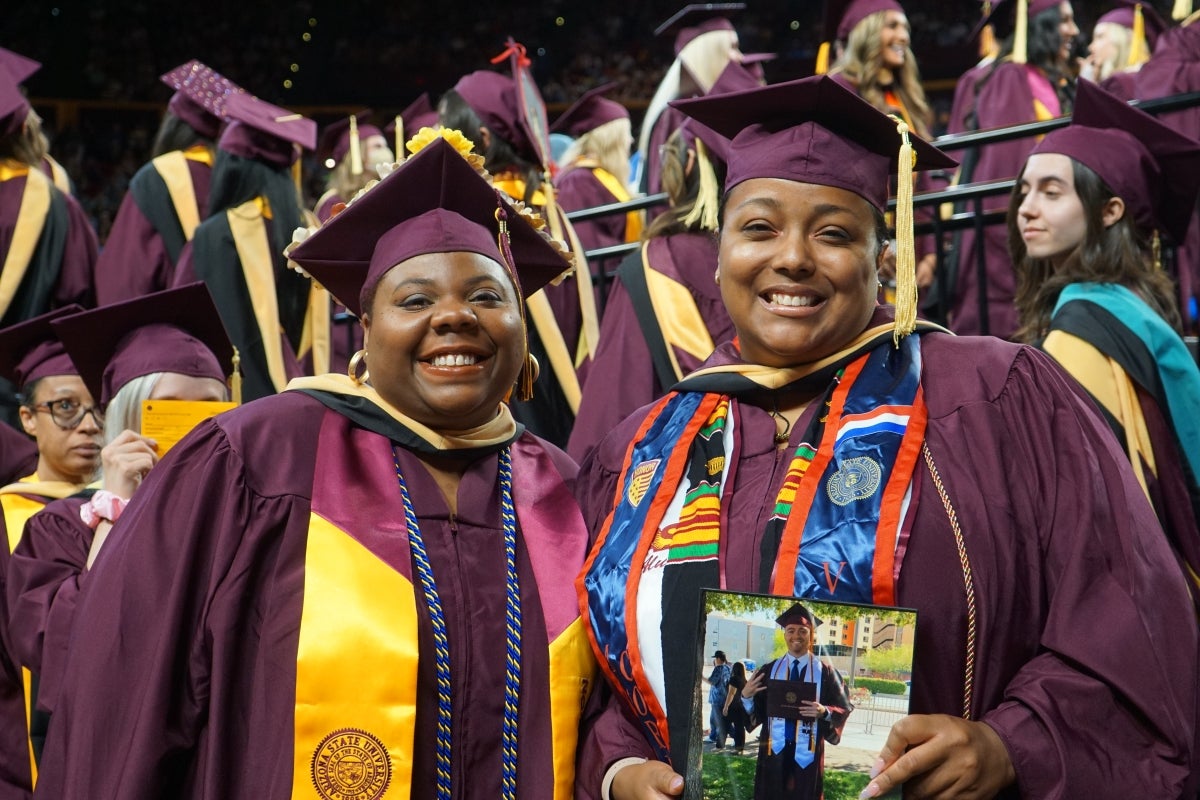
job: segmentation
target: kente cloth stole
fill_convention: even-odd
[[[673,578],[672,593],[689,584],[714,587],[720,582],[716,569],[723,493],[728,474],[733,425],[728,396],[694,392],[667,394],[647,415],[628,449],[613,506],[577,584],[601,668],[637,718],[659,758],[669,760],[669,740],[660,652],[656,652],[663,606],[671,601],[659,575],[672,568],[696,570],[694,580]],[[771,589],[777,595],[894,605],[895,551],[928,418],[920,385],[921,366],[919,336],[911,335],[894,348],[888,340],[848,363],[835,381],[827,412],[808,437],[795,451],[765,534],[772,535],[772,524],[783,527]]]
[[[769,722],[770,740],[770,753],[778,755],[786,745],[787,723],[796,721],[794,759],[801,768],[806,768],[812,764],[815,758],[819,733],[819,723],[815,720],[802,719],[795,721],[772,717]],[[800,681],[816,685],[816,696],[819,701],[823,667],[819,658],[814,658],[811,654],[805,659],[800,659],[801,668]],[[792,660],[788,655],[778,658],[772,670],[770,677],[777,680],[788,680],[789,664]]]
[[[389,440],[330,410],[322,420],[307,544],[295,687],[293,798],[408,798],[411,792],[419,658],[433,655],[418,653],[419,616],[407,527]],[[556,800],[569,800],[574,780],[574,751],[581,712],[595,679],[595,665],[576,607],[540,590],[550,654],[549,688]],[[519,527],[518,547],[527,552],[537,586],[569,586],[579,556],[566,557],[552,532],[575,527],[582,541],[582,521],[565,518],[562,509],[570,506],[570,493],[541,448],[516,441],[511,446],[514,470],[523,476],[513,495]],[[545,742],[519,742],[519,748],[547,746]],[[496,580],[505,580],[502,564]]]

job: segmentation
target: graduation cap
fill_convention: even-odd
[[[1097,21],[1097,25],[1104,23],[1119,25],[1131,30],[1132,40],[1127,63],[1122,66],[1135,66],[1145,62],[1154,48],[1160,35],[1169,27],[1153,6],[1143,0],[1116,0],[1117,7],[1102,15]]]
[[[571,267],[562,254],[477,172],[451,144],[441,136],[415,154],[288,253],[290,258],[356,315],[361,316],[368,298],[383,275],[400,263],[418,255],[461,251],[477,253],[517,272],[514,282],[526,298]],[[513,265],[500,249],[498,209],[504,211]]]
[[[531,162],[540,163],[537,149],[522,123],[518,87],[511,77],[490,70],[481,70],[465,74],[453,87],[489,130],[512,145],[520,156]]]
[[[654,36],[675,35],[674,52],[676,56],[692,41],[701,35],[712,31],[721,30],[735,31],[728,17],[746,9],[746,3],[736,2],[734,3],[699,3],[686,5],[655,29]]]
[[[1178,243],[1183,240],[1193,215],[1197,196],[1200,192],[1200,142],[1179,133],[1145,112],[1134,108],[1089,81],[1079,81],[1071,124],[1048,134],[1030,153],[1055,153],[1065,155],[1092,169],[1125,202],[1125,210],[1142,229],[1164,228]]]
[[[748,53],[742,55],[741,63],[753,77],[757,80],[760,85],[765,85],[766,79],[763,64],[776,59],[779,55],[775,53],[761,52],[763,53]]]
[[[620,85],[614,81],[594,88],[586,92],[571,106],[559,116],[550,128],[550,132],[562,132],[574,137],[578,137],[595,129],[606,123],[621,119],[630,119],[629,111],[621,104],[603,96]]]
[[[814,630],[821,625],[824,621],[812,614],[812,612],[803,605],[797,602],[792,605],[776,618],[776,624],[782,627],[793,624],[799,624]]]
[[[299,158],[299,146],[312,151],[316,146],[317,124],[301,115],[266,102],[248,93],[236,93],[227,97],[225,109],[230,122],[218,142],[218,148],[234,155],[266,162],[278,167],[289,167]]]
[[[372,136],[383,136],[383,130],[371,123],[372,111],[365,109],[329,124],[322,133],[317,148],[318,156],[324,160],[327,167],[332,168],[342,161],[348,154],[352,156],[351,163],[351,172],[356,175],[362,173],[361,141]]]
[[[853,30],[858,24],[872,14],[890,10],[903,12],[902,7],[894,0],[826,0],[822,22],[822,40],[818,50],[815,69],[815,74],[826,74],[830,67],[830,56],[834,41],[846,41]]]
[[[103,409],[129,381],[152,373],[169,372],[226,382],[226,366],[234,363],[235,351],[206,285],[199,282],[52,320],[51,326],[63,344],[92,395]],[[235,377],[234,396],[238,394]]]
[[[81,306],[73,304],[8,327],[0,332],[0,374],[7,379],[20,391],[30,383],[48,376],[79,374],[63,345],[51,327],[52,320],[75,314],[83,310]]]
[[[434,107],[427,92],[422,92],[419,96],[395,117],[384,129],[385,136],[395,142],[395,150],[398,160],[403,158],[405,139],[414,135],[423,127],[437,127],[439,123],[438,111]]]
[[[245,92],[242,88],[198,60],[193,59],[159,76],[162,82],[175,90],[168,103],[168,110],[206,138],[216,139],[225,117],[225,104],[231,95]]]
[[[912,171],[956,167],[955,161],[909,131],[904,123],[881,112],[833,79],[823,75],[730,93],[675,101],[671,105],[730,140],[727,158],[726,192],[745,180],[755,178],[777,178],[844,189],[860,196],[881,212],[885,210],[889,192],[889,175],[898,174],[897,221],[897,293],[896,336],[912,332],[916,314],[915,253],[912,228]]]
[[[0,69],[0,136],[7,136],[20,130],[26,121],[31,108],[28,102],[17,83],[5,70]]]
[[[15,83],[21,84],[41,69],[42,63],[5,48],[0,47],[0,64],[9,74]]]

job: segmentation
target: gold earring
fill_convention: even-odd
[[[720,286],[720,272],[719,267],[714,273],[714,281],[716,285]]]
[[[369,370],[363,369],[361,376],[358,374],[359,366],[365,366],[365,358],[368,352],[364,349],[361,349],[354,353],[350,360],[347,371],[348,377],[357,385],[362,386],[369,378]]]

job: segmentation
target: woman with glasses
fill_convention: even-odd
[[[99,490],[53,501],[28,521],[6,571],[6,598],[9,650],[14,661],[38,676],[32,728],[44,736],[45,717],[36,713],[52,711],[78,594],[86,575],[126,504],[164,452],[167,442],[157,442],[141,432],[144,401],[187,401],[212,404],[205,413],[213,416],[226,408],[225,366],[232,362],[233,348],[205,285],[198,283],[89,311],[57,317],[52,326],[62,347],[77,366],[84,391],[100,400],[107,443],[101,452],[103,475]],[[88,416],[100,419],[98,410]]]
[[[0,534],[4,534],[4,546],[0,548],[0,575],[6,573],[12,549],[18,544],[26,521],[52,500],[76,494],[99,469],[102,440],[102,418],[87,388],[51,329],[49,320],[81,310],[74,306],[34,318],[0,333],[0,374],[12,382],[21,393],[20,420],[25,432],[36,440],[38,455],[36,471],[0,489]],[[6,612],[0,619],[0,796],[28,796],[33,784],[32,746],[27,725],[26,681],[11,654]]]

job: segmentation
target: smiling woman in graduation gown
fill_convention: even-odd
[[[1196,628],[1184,578],[1123,455],[1088,399],[1043,353],[990,338],[956,337],[916,321],[912,228],[898,230],[902,305],[896,310],[875,305],[882,211],[898,158],[911,157],[894,122],[824,76],[679,105],[731,140],[720,254],[722,295],[739,334],[657,404],[635,414],[602,442],[581,469],[578,497],[597,541],[577,586],[606,681],[590,711],[583,733],[577,796],[622,798],[651,787],[670,796],[681,791],[696,645],[686,621],[696,620],[701,587],[913,608],[918,612],[910,715],[892,727],[866,797],[905,781],[905,790],[968,797],[1193,796]],[[947,166],[936,149],[914,139],[918,168]]]
[[[341,375],[294,381],[289,390],[204,423],[167,455],[127,508],[96,563],[77,612],[74,639],[44,763],[48,796],[71,798],[177,797],[186,798],[342,797],[569,798],[578,715],[592,685],[594,667],[572,597],[571,582],[582,562],[587,536],[570,492],[575,467],[562,453],[523,431],[501,402],[509,391],[530,389],[520,298],[566,268],[568,263],[442,139],[437,139],[294,250],[291,257],[363,318],[369,383]]]

